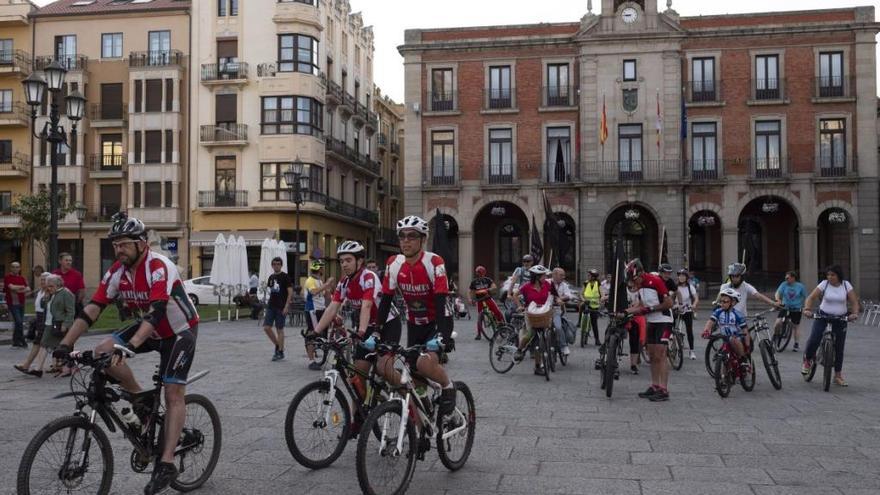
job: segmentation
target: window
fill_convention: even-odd
[[[215,94],[215,123],[217,127],[231,129],[231,124],[237,123],[237,94]]]
[[[123,116],[123,105],[122,101],[123,83],[103,83],[101,86],[100,118],[104,120],[121,120]]]
[[[217,66],[218,76],[223,79],[236,79],[243,76],[242,69],[238,57],[238,43],[237,39],[226,39],[224,40],[218,40],[216,48],[217,52]]]
[[[757,178],[774,177],[781,177],[781,125],[780,121],[757,121],[755,124],[755,173]]]
[[[135,131],[133,135],[134,143],[134,162],[139,164],[144,163],[142,154],[143,144],[142,140],[143,138],[143,131]]]
[[[623,61],[623,81],[637,81],[637,61],[632,59]]]
[[[547,161],[545,177],[548,182],[569,182],[571,179],[571,129],[568,127],[549,127],[547,130],[547,140],[546,144],[547,154]]]
[[[165,182],[164,185],[165,192],[164,201],[164,207],[171,208],[173,203],[173,182]]]
[[[454,109],[453,80],[453,69],[443,68],[445,69],[432,69],[431,111],[450,111]]]
[[[174,89],[174,79],[165,79],[165,111],[169,112],[173,111]]]
[[[571,91],[571,85],[569,77],[569,64],[548,64],[547,69],[547,100],[546,102],[547,106],[567,106],[571,105],[570,93]]]
[[[709,123],[696,123],[692,124],[692,152],[691,156],[692,162],[691,171],[693,179],[713,179],[717,178],[717,124],[713,122]]]
[[[318,0],[317,0],[277,0],[279,4],[280,3],[299,3],[316,6]]]
[[[218,0],[218,17],[224,17],[228,15],[228,0]]]
[[[149,56],[148,65],[167,65],[170,61],[170,31],[152,31],[148,33],[148,40]]]
[[[165,163],[173,163],[173,151],[174,147],[173,144],[173,139],[174,131],[170,130],[164,130],[165,138],[164,148],[165,156]]]
[[[7,215],[11,214],[12,210],[12,193],[9,191],[0,191],[0,214]]]
[[[12,39],[0,39],[0,65],[8,65],[13,63],[14,59],[14,44]]]
[[[820,97],[838,97],[845,96],[844,89],[843,52],[827,52],[819,54],[820,74],[818,84]]]
[[[215,164],[215,206],[235,205],[236,175],[236,161],[235,157],[217,157]]]
[[[8,113],[12,112],[13,106],[13,91],[10,89],[4,89],[0,91],[0,113]]]
[[[145,163],[161,163],[162,155],[162,131],[144,131],[145,139]]]
[[[278,48],[278,70],[281,72],[299,72],[309,74],[317,75],[319,71],[318,44],[318,40],[309,36],[296,34],[286,34],[284,35],[279,35]]]
[[[621,180],[625,180],[640,179],[642,175],[642,124],[628,124],[619,126],[618,130],[619,176]]]
[[[145,112],[162,112],[162,79],[147,79],[145,82],[146,95]]]
[[[776,99],[781,99],[778,59],[778,55],[761,55],[756,57],[756,66],[755,73],[756,77],[755,86],[755,99],[759,100]]]
[[[123,33],[104,33],[102,36],[102,58],[122,58],[123,42]]]
[[[323,104],[309,97],[295,96],[285,96],[281,97],[262,97],[262,115],[261,128],[263,134],[304,134],[320,137],[323,129]]]
[[[844,119],[822,119],[820,122],[820,170],[822,176],[836,176],[845,175],[846,167],[846,124]]]
[[[715,57],[707,57],[705,58],[694,58],[692,61],[692,92],[691,97],[693,102],[707,102],[716,101],[716,89],[714,67]]]
[[[13,154],[12,149],[12,140],[0,140],[0,163],[11,163]]]
[[[56,60],[68,70],[75,69],[77,68],[76,61],[76,55],[77,47],[75,35],[62,35],[58,36],[55,36],[55,49],[54,53]]]
[[[436,185],[441,184],[453,184],[455,175],[454,166],[455,159],[454,150],[454,135],[453,131],[432,131],[432,183]]]
[[[110,168],[121,168],[123,164],[124,158],[122,147],[122,134],[104,134],[100,136],[101,142],[101,168],[105,169]]]
[[[98,214],[100,221],[109,221],[113,215],[122,209],[121,196],[121,185],[118,184],[100,185],[100,205]]]
[[[490,183],[511,183],[513,179],[512,168],[512,129],[489,129],[489,179]]]
[[[133,203],[134,208],[140,208],[142,204],[142,200],[141,191],[142,187],[140,182],[134,182],[133,185],[133,196],[134,194]]]
[[[359,197],[360,181],[356,179],[353,182],[353,204],[358,207]]]
[[[135,106],[134,110],[137,114],[143,111],[143,81],[139,79],[134,80],[135,90]]]
[[[499,108],[512,108],[511,77],[511,66],[495,66],[489,68],[489,89],[488,108],[492,109]]]
[[[162,206],[161,196],[162,190],[162,182],[144,182],[144,207],[149,208],[157,208]]]
[[[499,232],[499,250],[498,254],[499,264],[499,270],[502,272],[511,272],[517,268],[520,264],[523,252],[523,237],[522,230],[519,225],[511,222],[502,225]]]
[[[263,163],[261,166],[261,190],[260,188],[261,201],[290,201],[290,188],[284,179],[284,173],[291,169],[292,163]],[[309,186],[307,190],[301,190],[307,201],[320,201],[320,197],[310,195],[311,192],[321,194],[323,190],[323,168],[315,164],[304,163],[303,176],[309,178]]]

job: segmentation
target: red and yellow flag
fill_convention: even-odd
[[[599,134],[600,142],[603,146],[608,137],[607,117],[606,110],[605,98],[603,95],[603,105],[600,124],[600,129]]]

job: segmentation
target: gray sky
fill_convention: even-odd
[[[404,30],[410,28],[426,28],[533,23],[544,22],[576,22],[587,12],[587,2],[583,0],[542,0],[538,2],[522,0],[446,0],[442,2],[429,2],[425,0],[350,0],[353,12],[361,11],[366,25],[374,26],[376,54],[374,72],[376,82],[385,93],[399,102],[403,101],[404,87],[402,59],[395,47],[403,43]],[[872,5],[880,12],[880,0],[851,1],[847,0],[778,0],[771,2],[764,0],[749,0],[708,2],[699,0],[674,0],[672,7],[683,16],[712,15],[720,14],[767,11],[769,4],[776,10],[801,10]],[[602,0],[593,0],[593,13],[599,13]],[[660,10],[665,10],[665,1],[658,0]],[[50,0],[35,0],[38,5],[45,5]]]

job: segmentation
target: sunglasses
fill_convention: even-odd
[[[411,232],[407,233],[402,232],[398,234],[398,236],[399,240],[403,241],[404,240],[416,240],[421,238],[423,236],[420,234],[415,232]]]
[[[126,240],[124,241],[114,241],[111,243],[114,248],[117,248],[122,247],[129,244],[134,244],[138,242],[139,241],[133,240]]]

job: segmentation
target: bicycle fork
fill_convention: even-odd
[[[64,464],[58,474],[60,479],[64,482],[72,481],[83,474],[87,467],[91,439],[88,430],[84,430],[84,435],[83,444],[79,456],[79,462],[77,468],[72,470],[71,459],[73,455],[74,445],[76,438],[76,429],[72,429],[68,437],[66,444]],[[89,425],[94,426],[97,413],[97,410],[92,410],[89,416]]]
[[[328,398],[324,400],[323,406],[325,407],[322,415],[323,419],[323,423],[322,427],[326,427],[331,421],[331,412],[335,399],[336,384],[339,377],[339,372],[336,370],[326,370],[324,379],[328,382]]]

